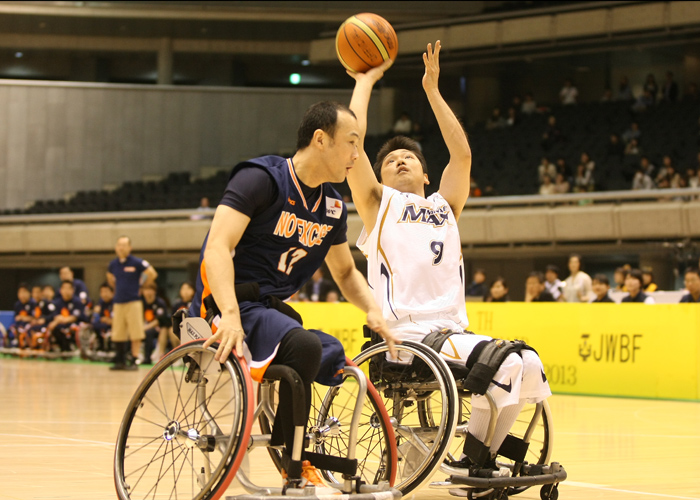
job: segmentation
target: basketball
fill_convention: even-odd
[[[351,17],[342,23],[336,35],[336,50],[338,58],[343,66],[347,69],[354,72],[365,72],[372,68],[381,65],[386,59],[395,59],[398,52],[398,42],[396,34],[390,23],[380,16],[372,13],[362,13]]]

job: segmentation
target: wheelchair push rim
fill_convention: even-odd
[[[245,361],[232,355],[222,364],[213,360],[218,344],[203,349],[203,339],[183,344],[171,351],[149,371],[129,403],[119,430],[115,452],[114,473],[117,493],[120,500],[164,497],[215,500],[222,496],[243,460],[249,442],[253,418],[252,382]]]

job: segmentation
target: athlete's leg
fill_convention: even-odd
[[[306,397],[304,403],[307,422],[311,403],[311,385],[317,374],[320,366],[322,350],[320,341],[317,335],[302,328],[295,328],[286,334],[280,343],[277,353],[272,363],[287,366],[295,370],[303,381]],[[291,386],[285,381],[281,380],[279,386],[279,401],[273,427],[272,444],[279,444],[284,441],[288,453],[292,453],[294,437],[294,429],[292,407],[293,402]]]

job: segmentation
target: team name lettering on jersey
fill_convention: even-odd
[[[421,223],[425,223],[433,225],[435,227],[443,227],[448,221],[449,214],[447,206],[442,206],[435,210],[427,207],[423,207],[417,208],[415,204],[409,204],[404,207],[403,212],[398,222]]]
[[[296,233],[298,233],[300,244],[307,247],[312,247],[321,244],[326,235],[330,232],[333,226],[325,224],[321,224],[311,221],[307,221],[297,216],[296,214],[282,211],[273,234],[276,236],[281,236],[287,238],[291,238]]]

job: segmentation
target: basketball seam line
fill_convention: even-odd
[[[363,21],[355,16],[352,16],[352,23],[359,27],[370,39],[374,44],[379,51],[384,61],[390,58],[387,51],[383,44],[379,39],[374,31]]]
[[[344,27],[346,23],[344,22],[339,29],[335,41],[336,53],[341,63],[346,69],[350,71],[354,71],[347,63],[342,56],[339,49],[339,45],[338,41],[341,33],[341,31],[344,35],[345,33]],[[347,36],[346,39],[347,41]]]
[[[345,30],[343,30],[343,34],[345,37],[348,44],[348,45],[355,54],[360,60],[361,61],[371,69],[372,68],[371,64],[370,64],[364,60],[360,54],[358,54],[350,40],[349,41],[348,36]]]

